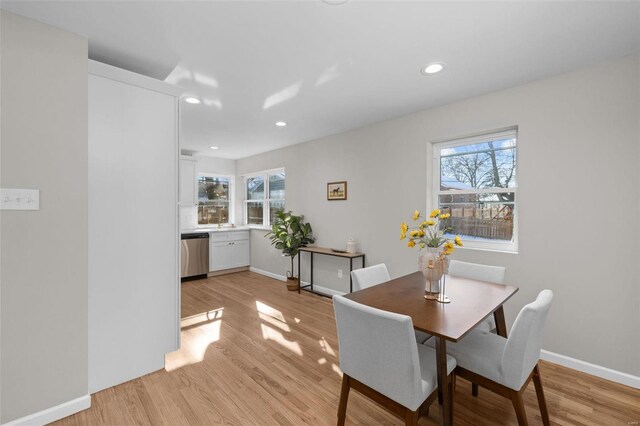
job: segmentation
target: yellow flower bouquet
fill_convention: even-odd
[[[427,247],[436,248],[443,247],[442,254],[449,255],[454,252],[454,246],[463,246],[462,242],[459,236],[455,236],[453,242],[445,236],[447,232],[451,231],[451,228],[446,226],[445,221],[450,218],[450,213],[443,213],[438,209],[434,209],[430,214],[428,218],[423,218],[421,214],[418,210],[414,210],[413,217],[414,222],[420,222],[420,224],[410,228],[406,222],[401,222],[401,230],[400,239],[403,240],[409,237],[407,245],[411,248],[417,246],[421,249]]]

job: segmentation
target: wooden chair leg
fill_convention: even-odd
[[[405,415],[405,425],[410,426],[416,426],[418,423],[418,417],[419,419],[418,411],[412,411],[407,409]]]
[[[522,391],[511,391],[511,398],[516,414],[519,426],[527,426],[528,424],[526,416],[524,403],[522,395]]]
[[[544,426],[550,426],[550,421],[545,398],[538,365],[535,365],[533,372],[533,379],[542,419]]]
[[[477,398],[479,389],[478,384],[474,383],[472,383],[472,395]]]
[[[338,420],[337,425],[342,426],[345,424],[346,412],[348,397],[350,389],[350,385],[349,376],[343,374],[340,398],[339,402],[338,411]]]

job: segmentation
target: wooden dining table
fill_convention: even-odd
[[[425,278],[420,271],[365,289],[344,296],[359,303],[383,310],[406,315],[412,318],[414,328],[432,335],[435,340],[437,371],[438,401],[440,402],[440,417],[442,425],[451,425],[453,417],[452,390],[447,372],[446,355],[446,341],[457,342],[490,315],[494,315],[497,333],[503,337],[507,336],[503,304],[518,291],[518,287],[497,284],[451,276],[446,276],[445,292],[451,303],[442,303],[424,298],[425,290]]]

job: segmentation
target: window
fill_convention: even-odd
[[[228,224],[232,222],[230,220],[232,207],[231,198],[233,182],[233,178],[228,176],[223,176],[203,174],[198,174],[198,224],[202,225],[211,224]]]
[[[466,247],[496,250],[517,251],[516,193],[517,189],[516,171],[517,155],[517,129],[513,129],[454,140],[429,144],[433,160],[433,196],[427,198],[432,202],[430,208],[436,208],[451,215],[449,222],[451,234],[460,235]]]
[[[252,175],[245,177],[245,223],[249,225],[269,226],[275,221],[277,211],[284,211],[285,203],[285,173],[284,168]]]

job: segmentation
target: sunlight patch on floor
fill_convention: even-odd
[[[190,328],[194,325],[199,323],[208,322],[217,319],[221,319],[224,309],[223,307],[218,309],[212,310],[202,313],[193,315],[188,317],[182,318],[180,322],[181,326],[181,329],[186,328]]]
[[[201,362],[203,360],[207,350],[210,345],[220,340],[223,308],[210,311],[185,318],[181,320],[181,347],[179,350],[166,355],[165,360],[165,370],[170,372],[186,366]]]
[[[264,324],[261,324],[262,333],[265,340],[272,340],[294,353],[300,356],[303,356],[303,352],[298,342],[292,341],[287,340],[280,331],[276,330],[268,325]]]
[[[260,301],[256,301],[256,310],[257,308],[259,318],[264,322],[260,324],[262,332],[263,339],[274,341],[294,353],[300,356],[304,356],[302,350],[298,342],[288,340],[283,334],[282,332],[291,333],[290,327],[287,324],[282,312]]]
[[[336,357],[336,353],[331,346],[326,340],[323,336],[318,342],[323,351],[330,355],[334,357]]]
[[[260,313],[259,314],[259,318],[268,323],[272,325],[277,327],[286,332],[290,332],[291,331],[288,325],[287,324],[280,321],[267,315]]]
[[[342,372],[339,367],[339,366],[334,363],[332,363],[332,369],[338,376],[342,377]]]
[[[336,358],[338,357],[335,351],[327,341],[325,337],[321,337],[321,338],[318,342],[323,352],[324,352],[331,357]],[[341,377],[342,377],[342,372],[339,367],[336,363],[331,363],[331,367],[333,371]],[[323,365],[327,364],[327,360],[324,356],[318,360],[318,364]]]
[[[286,324],[286,321],[281,311],[271,307],[270,306],[259,301],[256,301],[256,307],[259,313],[269,316],[278,320]]]

